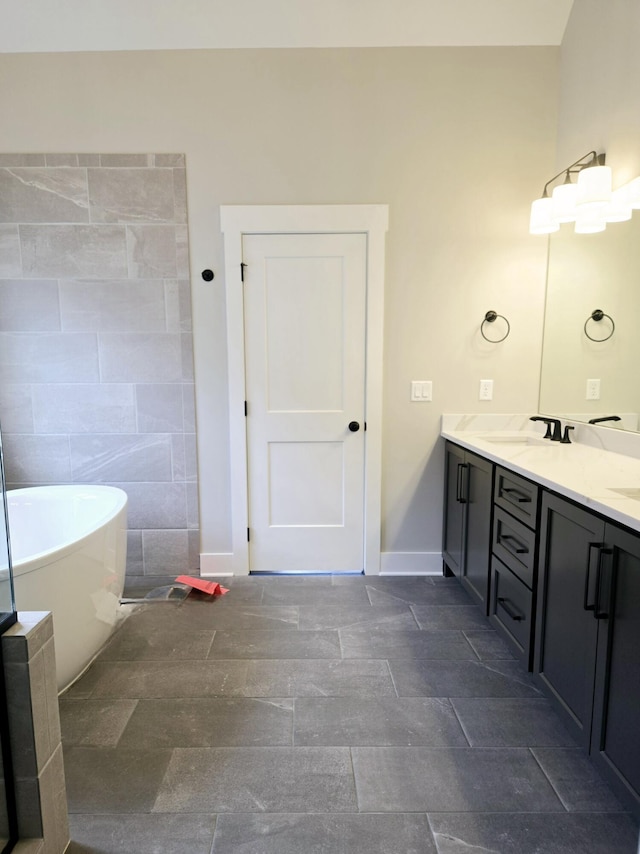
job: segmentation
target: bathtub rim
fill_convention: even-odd
[[[19,495],[28,497],[29,494],[41,495],[46,492],[52,494],[59,492],[66,495],[87,492],[94,495],[105,494],[111,494],[113,498],[118,500],[104,513],[96,517],[92,527],[80,536],[72,540],[66,540],[52,548],[31,554],[27,557],[16,560],[12,555],[12,568],[14,577],[28,574],[81,549],[96,532],[115,519],[128,506],[128,495],[122,488],[103,484],[51,484],[11,489],[6,491],[7,501],[9,505],[13,496]]]

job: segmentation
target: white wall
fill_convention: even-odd
[[[612,167],[615,187],[640,174],[640,50],[640,4],[634,0],[581,0],[573,5],[561,50],[560,99],[557,161],[559,169],[593,148],[606,152],[608,164]]]
[[[226,355],[222,242],[219,231],[219,204],[386,203],[390,206],[387,263],[383,461],[383,551],[438,553],[441,545],[442,450],[438,437],[441,412],[537,411],[546,250],[546,241],[528,236],[529,205],[552,166],[555,146],[558,49],[552,48],[396,48],[387,49],[256,50],[0,56],[0,107],[3,117],[3,147],[8,151],[182,151],[186,152],[194,319],[202,547],[207,554],[230,550]],[[511,323],[511,336],[501,345],[489,345],[478,335],[481,321],[488,308],[505,315]],[[434,403],[416,405],[408,400],[411,379],[433,379]],[[494,401],[478,402],[479,379],[495,379]],[[199,272],[209,266],[217,273],[213,283],[203,283]]]
[[[298,0],[198,0],[138,0],[134,4],[127,0],[57,0],[0,0],[4,25],[0,30],[0,52],[196,49],[221,48],[294,48],[406,46],[559,45],[573,0],[436,0],[325,0],[321,3],[305,3]]]

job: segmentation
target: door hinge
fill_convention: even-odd
[[[367,429],[367,424],[365,420],[364,424],[364,428],[363,428],[365,432]]]
[[[250,542],[250,528],[247,528],[247,542]]]
[[[244,282],[244,270],[247,265],[246,263],[242,262],[240,266],[241,268],[241,282]]]
[[[247,417],[248,413],[248,405],[246,399],[244,402],[244,416]]]

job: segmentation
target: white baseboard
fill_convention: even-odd
[[[200,573],[201,577],[229,577],[238,574],[247,574],[236,572],[234,553],[200,553]]]
[[[380,575],[391,575],[395,576],[402,575],[412,576],[435,575],[442,575],[442,552],[382,552],[381,559]]]

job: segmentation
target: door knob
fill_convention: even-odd
[[[351,421],[348,426],[348,427],[351,432],[355,432],[359,431],[360,427],[360,424],[356,421]]]

